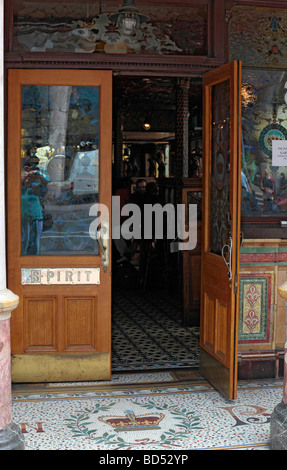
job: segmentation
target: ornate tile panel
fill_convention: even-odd
[[[274,272],[256,273],[251,273],[242,273],[240,276],[240,284],[239,317],[239,332],[238,334],[239,344],[246,343],[267,343],[272,339],[270,338],[273,308],[273,298]]]

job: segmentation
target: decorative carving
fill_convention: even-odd
[[[108,69],[117,72],[122,71],[126,72],[131,71],[135,71],[153,74],[156,73],[166,76],[184,75],[189,76],[191,75],[200,77],[204,73],[223,64],[225,60],[214,58],[206,58],[203,63],[201,58],[189,56],[172,56],[172,62],[169,56],[145,56],[147,55],[128,56],[114,55],[113,57],[103,54],[96,55],[86,54],[60,53],[36,53],[25,52],[21,53],[5,53],[5,62],[7,66],[12,67],[31,68],[39,66],[42,68],[76,68],[87,69],[92,68],[96,70]]]

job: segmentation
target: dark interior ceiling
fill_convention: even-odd
[[[145,119],[149,119],[151,126],[151,131],[156,132],[175,132],[177,85],[177,79],[168,77],[137,77],[117,76],[114,80],[114,115],[121,115],[123,128],[123,131],[134,132],[138,132],[143,130],[143,123]],[[194,120],[193,117],[196,116],[196,122],[201,115],[202,104],[202,87],[200,79],[191,79],[189,91],[189,99],[190,129],[192,130]]]

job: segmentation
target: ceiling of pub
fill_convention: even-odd
[[[176,122],[177,98],[177,89],[178,83],[177,78],[171,77],[134,77],[118,76],[114,78],[114,114],[120,116],[124,131],[142,131],[144,120],[149,120],[151,127],[150,131],[157,132],[175,132]],[[189,95],[189,106],[190,126],[192,129],[192,117],[200,118],[202,106],[202,91],[201,80],[196,78],[190,80]]]

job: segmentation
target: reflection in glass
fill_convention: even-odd
[[[145,4],[139,5],[141,13],[150,17],[150,21],[141,23],[141,27],[132,35],[119,30],[114,21],[110,20],[110,16],[118,11],[121,2],[117,0],[96,2],[75,0],[62,2],[46,1],[13,0],[13,50],[25,52],[62,52],[67,51],[76,53],[135,54],[167,54],[203,56],[208,54],[208,18],[209,10],[208,5],[200,2],[193,4],[166,4],[164,8],[160,5]]]
[[[243,217],[287,217],[287,167],[282,160],[282,165],[272,166],[272,140],[287,140],[287,103],[286,96],[287,72],[280,70],[252,70],[244,69],[242,79],[242,142],[241,205],[241,212]]]
[[[230,84],[228,80],[224,82],[214,85],[212,89],[212,134],[211,177],[210,200],[210,225],[209,229],[210,237],[210,251],[217,254],[221,254],[221,250],[227,241],[230,228],[229,211],[230,187]]]
[[[98,243],[89,237],[89,226],[92,220],[89,216],[90,206],[98,201],[99,143],[99,87],[68,86],[22,85],[21,142],[21,255],[36,254],[48,255],[59,254],[98,254]]]

